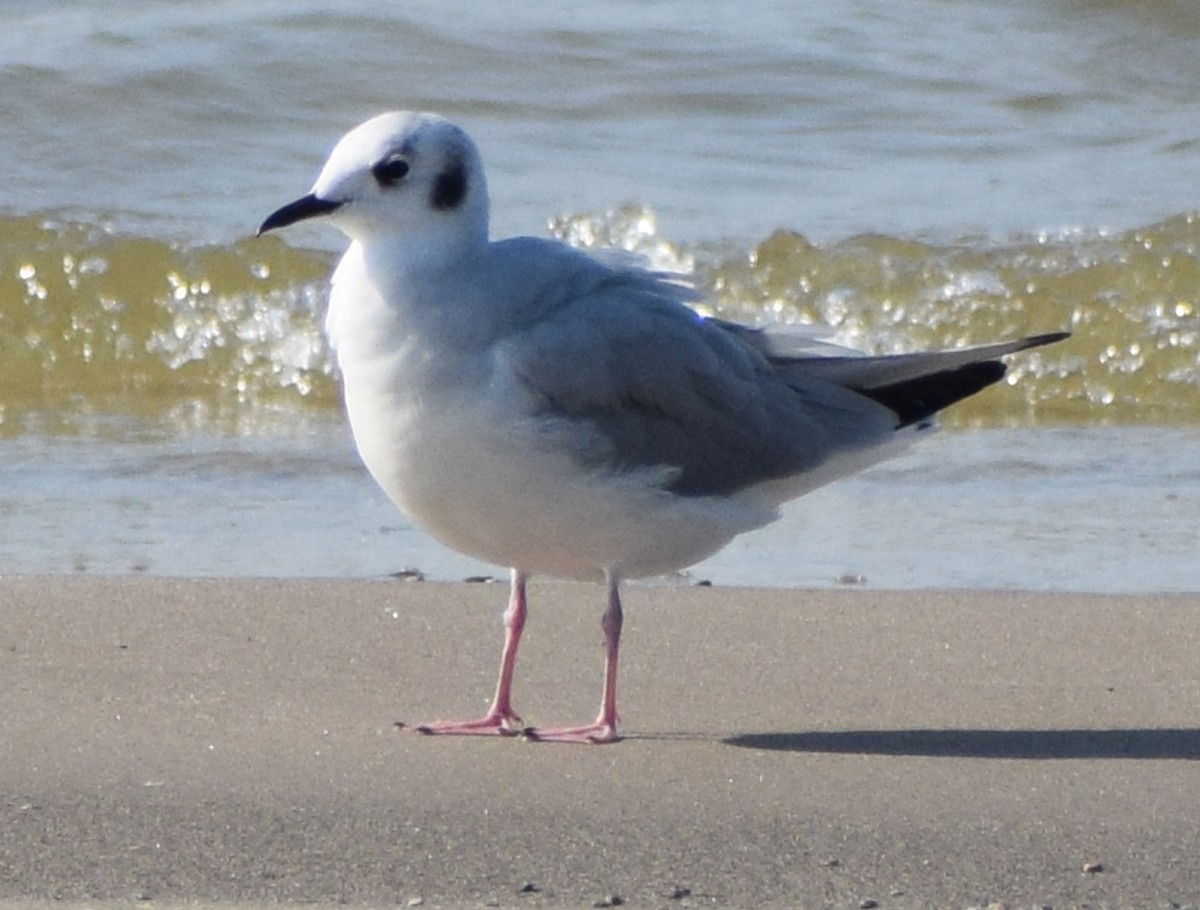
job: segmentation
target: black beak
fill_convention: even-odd
[[[282,207],[266,218],[257,230],[257,237],[269,231],[285,227],[303,220],[331,213],[342,205],[342,202],[323,200],[312,193]]]

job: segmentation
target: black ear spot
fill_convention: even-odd
[[[436,178],[430,198],[430,203],[433,208],[439,210],[451,210],[456,208],[462,203],[467,191],[467,169],[461,160],[453,159],[447,166]]]

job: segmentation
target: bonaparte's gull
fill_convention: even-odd
[[[957,350],[871,357],[784,331],[765,331],[701,316],[686,305],[699,295],[677,275],[643,269],[629,257],[589,255],[556,241],[524,237],[489,241],[488,196],[480,155],[465,131],[436,115],[401,112],[382,114],[353,129],[337,144],[309,194],[269,215],[259,233],[322,216],[352,241],[334,274],[326,325],[342,376],[346,406],[359,453],[375,480],[407,515],[450,548],[512,569],[500,676],[490,710],[477,720],[420,725],[422,732],[518,734],[545,741],[609,742],[617,739],[616,677],[622,617],[620,580],[672,572],[710,556],[736,536],[775,520],[781,503],[889,457],[930,424],[933,413],[998,381],[1005,373],[1002,356],[1064,338],[1063,332]],[[525,583],[530,574],[605,581],[609,599],[602,620],[607,649],[601,710],[594,723],[565,728],[524,728],[511,703],[513,670],[526,614]]]

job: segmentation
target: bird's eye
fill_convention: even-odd
[[[378,183],[382,186],[393,186],[399,182],[409,173],[410,167],[406,159],[400,156],[392,156],[378,163],[372,167],[372,173]]]

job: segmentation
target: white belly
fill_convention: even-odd
[[[674,496],[654,486],[661,472],[643,471],[617,476],[607,473],[585,472],[551,442],[533,419],[523,418],[509,395],[479,394],[479,386],[448,394],[444,386],[438,390],[436,409],[424,406],[418,398],[383,393],[397,387],[395,381],[362,370],[346,374],[346,402],[358,450],[372,475],[390,497],[417,525],[451,548],[483,560],[537,574],[576,579],[598,580],[607,569],[631,577],[661,574],[691,565],[719,549],[737,534],[775,519],[775,507],[752,497],[722,499]]]

